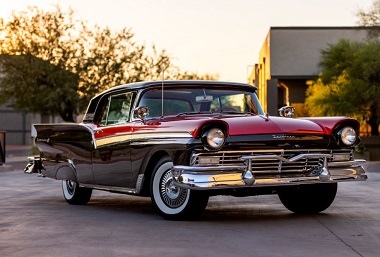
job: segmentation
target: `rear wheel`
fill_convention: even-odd
[[[151,199],[156,209],[163,218],[171,220],[192,220],[197,218],[202,214],[206,207],[209,196],[206,194],[200,192],[187,189],[183,189],[176,187],[173,183],[173,179],[171,175],[171,170],[173,163],[169,157],[163,157],[156,165],[152,174],[151,185]]]
[[[79,187],[79,185],[75,182],[68,180],[62,180],[62,184],[63,194],[65,199],[67,203],[77,205],[84,205],[88,203],[91,197],[92,193],[92,189]]]
[[[291,211],[295,213],[307,214],[313,214],[321,212],[328,208],[331,205],[335,198],[337,190],[337,183],[327,183],[325,184],[319,184],[301,185],[298,187],[285,188],[279,191],[278,195],[281,201],[286,208]]]

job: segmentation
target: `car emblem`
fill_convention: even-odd
[[[50,139],[51,138],[37,138],[37,142],[45,142],[49,143]]]
[[[295,138],[295,136],[291,135],[272,135],[272,138],[275,139],[280,139],[291,138]]]

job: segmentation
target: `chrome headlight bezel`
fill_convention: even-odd
[[[225,142],[226,137],[225,132],[221,129],[216,127],[212,127],[214,128],[209,129],[203,134],[202,139],[203,142],[206,148],[212,150],[218,150],[222,148]]]
[[[347,147],[351,147],[355,145],[355,144],[358,140],[358,134],[356,130],[353,127],[349,126],[345,126],[338,132],[339,140],[339,142],[343,145]]]

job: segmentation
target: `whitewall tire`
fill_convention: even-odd
[[[88,203],[91,197],[92,193],[92,189],[86,188],[82,188],[75,182],[68,180],[62,180],[62,188],[64,197],[66,201],[70,204],[80,205],[84,205]]]
[[[171,169],[173,164],[169,157],[163,157],[156,165],[152,173],[151,186],[151,198],[155,207],[163,218],[173,220],[190,220],[198,218],[203,212],[206,207],[208,200],[208,195],[201,192],[186,189],[182,189],[174,186],[171,174]]]

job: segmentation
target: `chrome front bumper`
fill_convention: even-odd
[[[289,159],[276,155],[261,155],[241,156],[240,159],[245,161],[246,165],[242,166],[173,166],[172,173],[175,185],[181,188],[200,189],[218,189],[263,186],[273,186],[328,182],[349,181],[362,181],[368,179],[362,166],[366,161],[360,160],[333,162],[328,162],[329,154],[305,153],[307,154],[301,154]],[[281,172],[281,165],[279,167],[278,171],[269,173],[266,171],[262,172],[258,171],[252,172],[252,168],[256,161],[269,160],[277,160],[281,163],[290,163],[295,162],[301,159],[317,159],[321,160],[319,166],[312,170],[295,172],[289,173]]]

